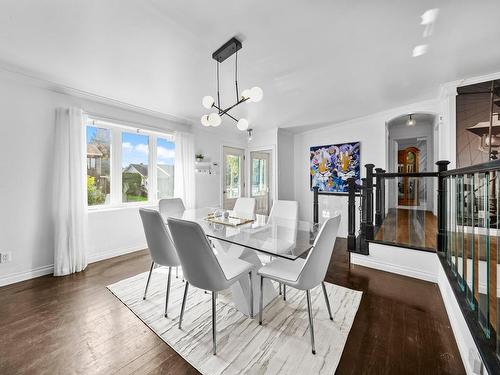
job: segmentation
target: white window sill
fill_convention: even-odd
[[[103,212],[107,212],[125,210],[134,209],[136,210],[140,208],[158,208],[158,204],[147,202],[145,203],[134,203],[115,205],[97,206],[93,206],[87,207],[88,214]]]

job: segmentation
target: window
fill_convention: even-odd
[[[149,137],[141,134],[122,132],[122,202],[139,202],[148,201],[149,159]]]
[[[157,199],[172,198],[174,195],[174,172],[175,150],[175,143],[171,140],[161,138],[157,138]]]
[[[87,146],[87,201],[89,206],[109,204],[110,200],[111,174],[110,176],[111,144],[111,133],[109,129],[100,128],[92,126],[87,126],[86,132]]]
[[[106,207],[114,207],[126,205],[156,204],[158,199],[173,197],[174,184],[175,144],[172,135],[135,129],[127,126],[89,118],[86,127],[87,152],[86,156],[87,174],[87,194],[88,206],[93,208]]]

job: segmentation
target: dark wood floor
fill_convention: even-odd
[[[377,241],[381,241],[400,244],[405,246],[417,247],[435,251],[437,247],[436,238],[437,240],[437,217],[431,211],[407,209],[395,208],[391,208],[388,212],[382,224],[376,231],[374,239]]]
[[[92,264],[82,273],[62,278],[44,277],[0,288],[0,374],[78,374],[139,373],[194,374],[198,372],[172,350],[106,289],[106,285],[147,270],[150,262],[147,252],[143,251]],[[437,285],[430,283],[357,266],[348,267],[345,240],[338,239],[326,280],[343,286],[364,291],[362,301],[337,370],[337,374],[461,374],[465,373]]]

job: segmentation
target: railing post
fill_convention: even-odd
[[[356,224],[356,211],[355,200],[356,186],[354,177],[347,180],[348,184],[348,231],[347,246],[349,251],[356,251],[356,238],[355,234]]]
[[[437,193],[438,213],[437,224],[438,228],[437,239],[437,250],[440,252],[446,252],[446,215],[447,211],[446,202],[447,202],[446,195],[446,183],[445,178],[441,173],[447,171],[447,167],[450,162],[442,160],[435,163],[438,167],[439,176],[438,177],[438,188]]]
[[[318,220],[319,212],[318,214],[319,208],[318,195],[319,187],[315,186],[314,188],[313,186],[313,220],[314,224],[316,224],[320,221]]]
[[[374,236],[374,231],[373,218],[374,214],[373,209],[374,205],[373,198],[373,170],[375,166],[372,164],[365,164],[366,172],[366,190],[365,194],[366,204],[366,224],[365,231],[366,239],[373,240]]]
[[[382,186],[384,182],[382,175],[383,169],[381,168],[377,168],[375,169],[376,173],[376,183],[375,206],[375,226],[379,226],[382,225],[383,220],[382,203],[382,194],[383,188]]]

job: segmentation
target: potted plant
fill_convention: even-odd
[[[202,162],[204,159],[204,155],[200,153],[201,154],[196,154],[195,156],[195,160],[198,162]]]

